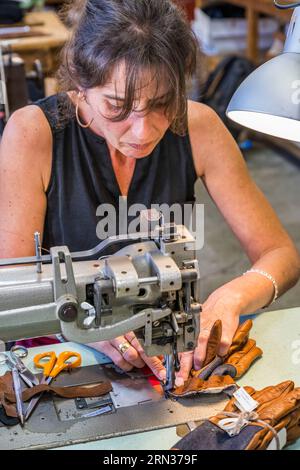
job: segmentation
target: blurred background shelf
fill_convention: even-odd
[[[245,9],[245,16],[247,20],[247,49],[246,53],[248,58],[257,64],[261,61],[261,57],[258,44],[259,42],[259,18],[261,14],[267,15],[272,18],[276,18],[282,25],[289,23],[292,14],[292,10],[280,10],[274,6],[273,0],[229,0],[224,3],[241,7]],[[216,4],[221,3],[214,0],[196,0],[195,5],[196,7],[203,8],[216,5]]]

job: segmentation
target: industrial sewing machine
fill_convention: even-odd
[[[71,254],[66,246],[52,248],[49,256],[42,256],[38,239],[36,237],[36,257],[5,260],[0,260],[0,330],[0,339],[4,341],[60,333],[68,340],[86,344],[99,341],[110,340],[133,330],[148,355],[164,355],[168,381],[163,385],[166,392],[174,387],[175,369],[179,368],[178,353],[193,350],[196,345],[199,329],[201,307],[199,301],[199,281],[200,275],[195,253],[195,240],[185,226],[177,226],[173,223],[156,225],[148,232],[112,237],[102,242],[93,250]],[[108,248],[121,243],[126,245],[115,254],[110,256],[102,256]]]
[[[45,394],[23,429],[0,427],[0,448],[11,449],[27,449],[50,448],[141,432],[169,428],[174,430],[179,425],[195,426],[195,422],[206,418],[223,408],[226,397],[212,396],[185,398],[179,400],[167,399],[167,392],[174,387],[175,370],[178,366],[178,353],[195,349],[199,331],[201,306],[199,302],[199,270],[196,258],[196,241],[186,227],[172,223],[164,224],[160,217],[157,223],[151,220],[146,231],[111,237],[87,252],[70,253],[67,247],[55,247],[50,250],[50,255],[42,256],[38,234],[35,235],[36,256],[18,259],[0,260],[0,340],[5,341],[61,333],[69,343],[67,348],[80,353],[83,359],[83,367],[61,374],[53,381],[55,385],[66,387],[74,385],[91,384],[107,379],[111,382],[113,391],[107,396],[91,399],[84,402],[61,398]],[[167,374],[166,383],[156,389],[145,375],[137,370],[121,375],[107,357],[85,345],[99,341],[112,339],[133,330],[148,355],[164,355]],[[31,368],[36,351],[46,351],[45,347],[31,349],[25,362]],[[58,352],[67,349],[65,344],[50,346]],[[84,417],[89,409],[97,409],[95,417]],[[114,255],[106,255],[110,249],[118,250]],[[1,375],[5,372],[0,366]]]

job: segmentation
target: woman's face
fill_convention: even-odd
[[[89,111],[89,118],[93,118],[91,129],[102,136],[110,146],[117,150],[127,157],[142,158],[149,155],[162,138],[169,127],[171,123],[165,114],[165,109],[166,87],[162,86],[157,91],[156,80],[151,80],[151,73],[145,73],[145,84],[139,93],[140,98],[138,102],[134,103],[134,109],[126,120],[118,122],[113,122],[109,119],[117,116],[120,112],[124,101],[125,85],[125,67],[121,65],[116,67],[109,82],[105,86],[94,88],[87,90],[86,95]],[[149,103],[154,101],[155,107],[150,111],[144,111]]]

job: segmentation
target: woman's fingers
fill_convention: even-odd
[[[180,368],[179,372],[176,373],[175,378],[175,386],[179,387],[183,385],[184,383],[188,378],[193,365],[193,358],[194,352],[192,351],[188,351],[190,352],[180,353],[179,356],[180,364]]]
[[[232,336],[228,334],[224,333],[222,336],[219,346],[218,353],[218,355],[222,357],[226,355],[229,349],[232,342],[232,340],[233,334]]]
[[[147,364],[157,378],[162,381],[166,381],[166,370],[160,357],[148,357],[133,332],[131,332],[123,336],[121,336],[113,340],[94,344],[93,347],[109,356],[116,365],[125,371],[129,371],[133,369],[133,367],[142,368]]]
[[[223,320],[222,325],[222,337],[219,345],[218,354],[220,357],[224,356],[227,354],[232,343],[233,338],[239,325],[239,317],[237,316],[233,318],[232,317],[230,323],[227,321]]]
[[[125,337],[126,339],[138,353],[139,355],[144,354],[144,351],[136,336],[133,332],[130,332],[125,335]]]
[[[119,351],[113,346],[111,345],[109,341],[102,341],[104,342],[94,343],[89,346],[94,347],[94,348],[108,356],[113,362],[116,365],[121,369],[127,372],[132,370],[133,369],[133,365],[126,361]]]
[[[228,315],[226,316],[223,315],[216,318],[222,320],[222,333],[221,337],[217,351],[217,354],[222,357],[226,355],[231,345],[233,337],[238,327],[239,323],[239,318],[236,314],[235,316],[226,314]],[[214,320],[212,316],[209,325],[207,321],[202,327],[200,324],[200,334],[198,339],[198,343],[194,353],[194,366],[195,370],[200,370],[206,357],[207,346],[210,335],[211,330],[214,324]]]
[[[160,380],[164,382],[166,381],[166,370],[162,362],[158,357],[154,356],[152,357],[148,356],[144,353],[142,356],[145,362],[152,371],[156,377]]]
[[[110,343],[121,355],[125,361],[133,366],[133,367],[140,368],[144,367],[145,364],[141,356],[140,357],[140,352],[136,349],[134,344],[129,342],[128,337],[120,336],[110,341]]]
[[[197,347],[195,348],[194,355],[194,366],[195,370],[200,370],[206,356],[207,346],[210,333],[213,323],[211,326],[202,328],[200,326],[200,334],[198,340]]]
[[[135,335],[131,332],[126,335],[127,340],[129,340],[136,350],[137,350],[144,362],[150,368],[154,374],[159,380],[164,381],[166,380],[166,370],[161,359],[160,358],[155,356],[151,357],[146,355],[146,354]]]

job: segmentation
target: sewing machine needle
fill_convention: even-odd
[[[168,354],[170,355],[165,355],[165,360],[166,374],[167,372],[166,379],[166,383],[164,387],[165,392],[172,390],[174,388],[175,380],[175,371],[174,358],[173,354]]]

